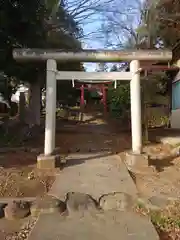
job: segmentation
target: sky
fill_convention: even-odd
[[[104,14],[98,13],[90,17],[90,18],[83,22],[82,26],[85,37],[85,39],[82,39],[83,47],[85,49],[120,49],[120,47],[115,47],[120,41],[125,42],[127,31],[126,33],[121,30],[121,25],[128,24],[125,26],[135,28],[138,23],[139,7],[137,7],[137,0],[112,0],[110,4],[109,9],[113,8],[112,9],[112,13],[106,12]],[[110,23],[107,21],[107,17],[111,19],[111,21],[115,23],[108,29],[112,30],[108,33],[108,39],[105,34],[101,34],[102,26]],[[86,63],[85,66],[88,71],[95,71],[97,64],[91,63]],[[83,0],[78,0],[81,1]]]
[[[111,24],[111,30],[112,32],[116,32],[119,38],[122,39],[124,34],[122,33],[121,29],[122,29],[121,25],[125,25],[125,22],[127,25],[125,26],[129,27],[133,26],[134,28],[136,27],[138,23],[139,7],[138,1],[143,2],[143,0],[111,0],[109,4],[109,9],[113,11],[111,12],[105,11],[105,13],[100,12],[92,16],[90,16],[90,24],[87,19],[82,26],[85,36],[86,34],[94,32],[94,34],[90,35],[90,37],[84,40],[85,44],[85,48],[103,48],[106,42],[106,39],[102,37],[103,38],[99,39],[100,35],[100,30],[102,25],[107,24],[107,18],[109,18],[108,23],[110,20],[115,24]],[[120,40],[114,35],[113,34],[113,39],[111,35],[110,40],[112,44],[116,44]],[[113,46],[109,46],[110,49]],[[79,0],[77,1],[81,1],[83,0]]]

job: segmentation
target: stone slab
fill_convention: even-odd
[[[75,215],[63,217],[58,214],[44,214],[40,216],[35,226],[28,239],[29,240],[61,240],[59,239],[68,240],[90,240],[94,239],[103,240],[117,240],[121,239],[126,240],[158,240],[159,238],[156,231],[153,226],[150,222],[148,218],[139,215],[132,212],[113,212],[109,212],[92,214],[79,217]]]
[[[36,197],[16,197],[12,198],[14,197],[10,198],[12,197],[7,198],[5,197],[1,197],[0,200],[0,204],[3,203],[7,203],[13,201],[19,201],[32,202],[36,200]]]
[[[180,145],[180,136],[165,137],[161,137],[159,136],[158,135],[157,140],[164,144],[169,144],[173,146]]]
[[[114,192],[124,192],[133,195],[137,195],[137,190],[134,184],[132,179],[129,174],[125,165],[121,160],[119,156],[115,155],[109,155],[109,153],[102,153],[102,152],[98,154],[97,153],[83,154],[72,154],[67,161],[67,165],[60,174],[56,176],[56,179],[49,193],[51,195],[57,196],[59,198],[63,200],[67,192],[79,192],[89,194],[94,198],[97,199],[102,195]]]

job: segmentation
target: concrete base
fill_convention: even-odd
[[[140,160],[144,160],[148,161],[149,157],[147,154],[135,154],[132,152],[127,152],[125,158],[125,163],[128,168],[133,168],[131,167],[135,166],[136,162]]]
[[[59,154],[53,155],[46,155],[42,154],[38,156],[37,159],[37,168],[42,169],[52,169],[60,166],[61,160],[60,161],[60,156]]]

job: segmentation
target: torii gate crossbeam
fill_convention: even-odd
[[[67,52],[57,49],[15,49],[13,52],[13,56],[16,60],[23,61],[45,61],[49,59],[53,59],[57,61],[66,61],[93,62],[115,62],[136,60],[143,61],[161,61],[165,62],[171,60],[172,58],[172,52],[168,50],[127,50],[123,51],[115,50],[92,50],[94,49],[72,52]]]

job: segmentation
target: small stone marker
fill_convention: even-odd
[[[67,209],[69,213],[72,212],[80,211],[91,210],[96,210],[97,208],[97,204],[96,202],[90,195],[82,193],[76,192],[68,192],[66,196],[66,203]]]
[[[28,202],[18,201],[12,201],[11,203],[10,201],[4,209],[4,214],[6,219],[10,220],[21,219],[27,217],[30,212],[30,204]]]
[[[38,198],[32,205],[30,211],[32,216],[37,216],[42,213],[53,213],[57,212],[61,214],[61,213],[65,212],[66,208],[66,206],[64,202],[53,196],[48,195],[43,198]]]
[[[132,197],[129,194],[121,192],[114,192],[116,193],[111,193],[101,196],[99,200],[99,204],[102,209],[106,211],[107,210],[114,210],[125,211],[130,209],[134,206],[134,202]]]
[[[6,205],[7,204],[1,203],[0,204],[0,218],[3,218],[4,216],[4,209]]]
[[[151,205],[152,205],[151,208],[163,209],[167,207],[170,203],[170,200],[169,202],[168,198],[163,197],[159,196],[153,196],[148,199]]]

